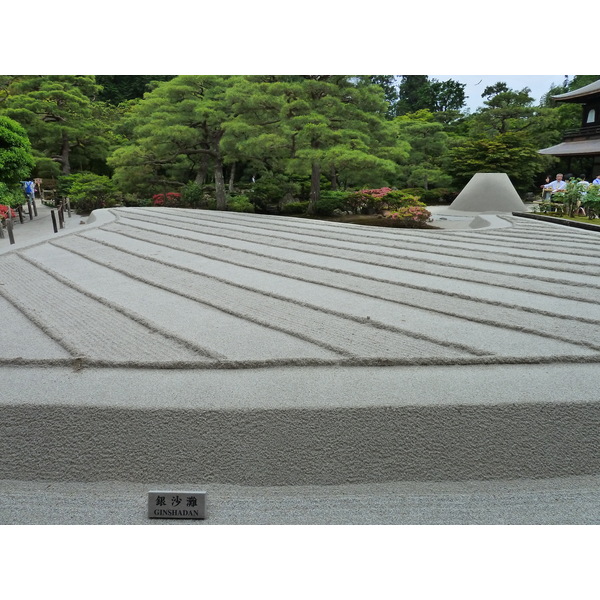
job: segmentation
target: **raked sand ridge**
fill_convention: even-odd
[[[487,218],[503,226],[423,230],[375,228],[271,216],[174,209],[120,208],[95,212],[87,225],[0,254],[0,307],[5,318],[0,349],[3,391],[0,403],[0,480],[84,482],[114,481],[276,486],[338,485],[410,481],[511,480],[600,475],[600,400],[595,383],[600,360],[600,234],[504,215]]]

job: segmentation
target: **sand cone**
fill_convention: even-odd
[[[476,173],[452,203],[448,209],[463,212],[470,212],[479,214],[486,213],[498,213],[518,211],[525,211],[526,208],[506,173]]]

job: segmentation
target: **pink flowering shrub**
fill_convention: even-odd
[[[170,192],[166,194],[157,194],[152,197],[152,202],[153,206],[179,207],[181,204],[181,194],[179,193]]]
[[[360,190],[358,193],[364,194],[376,198],[382,198],[388,195],[393,190],[387,186],[382,188],[374,189],[368,189]]]
[[[11,216],[16,219],[16,213],[13,209],[6,205],[2,204],[0,204],[0,221],[7,219],[9,216],[9,212],[8,212],[10,209]]]
[[[347,204],[352,212],[358,214],[367,212],[373,214],[384,214],[388,211],[397,211],[409,207],[425,207],[426,205],[421,202],[419,196],[399,190],[393,190],[388,187],[374,189],[364,189],[354,193],[349,196]]]
[[[387,206],[386,196],[392,192],[391,188],[387,187],[372,189],[364,189],[350,194],[347,200],[347,204],[350,210],[355,213],[360,213],[365,211],[379,213]]]
[[[402,207],[386,215],[386,218],[400,222],[407,227],[421,227],[431,220],[431,214],[421,202],[419,206],[415,205]]]

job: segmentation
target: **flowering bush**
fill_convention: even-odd
[[[372,189],[363,189],[349,195],[347,202],[348,206],[352,212],[356,213],[367,212],[373,212],[378,213],[382,211],[387,205],[385,197],[392,192],[391,188],[387,187]]]
[[[406,227],[421,227],[429,221],[431,220],[431,214],[421,202],[419,207],[419,205],[408,206],[402,207],[395,211],[389,213],[386,218],[399,221]]]
[[[8,206],[3,204],[0,204],[0,221],[7,219],[9,216],[9,209],[10,211],[11,215],[14,219],[17,216],[14,210]]]
[[[420,202],[420,196],[413,194],[411,190],[393,190],[388,187],[374,189],[366,189],[360,190],[349,195],[347,204],[349,209],[355,213],[365,212],[382,214],[387,210],[392,210],[408,206],[426,206]]]
[[[368,189],[360,190],[358,193],[364,194],[376,198],[382,198],[388,195],[393,190],[387,186],[382,188],[374,189]]]
[[[179,207],[181,204],[181,194],[179,193],[170,192],[165,194],[157,194],[152,197],[152,201],[153,206]]]

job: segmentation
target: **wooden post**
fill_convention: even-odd
[[[37,187],[38,192],[41,203],[44,204],[44,196],[42,186],[43,188],[43,182],[42,178],[35,178],[34,181],[35,187]]]
[[[53,225],[54,233],[57,233],[58,231],[56,218],[54,210],[51,210],[51,216]]]
[[[12,218],[7,219],[7,227],[10,243],[11,245],[16,243],[15,242],[15,241],[13,233],[13,225]],[[9,210],[9,215],[10,213],[10,208]]]
[[[27,197],[27,201],[28,209],[30,220],[34,219],[33,218],[32,204],[30,199],[31,198]]]
[[[33,205],[34,214],[36,217],[38,216],[36,203],[35,202],[35,196],[33,197],[31,201],[32,207]]]
[[[21,225],[24,221],[23,216],[23,212],[22,205],[17,206],[17,210]]]
[[[67,213],[69,218],[71,218],[71,214],[70,201],[69,197],[67,197],[66,200]]]
[[[62,202],[61,205],[58,210],[58,212],[59,224],[61,229],[64,228],[64,216]]]
[[[4,231],[4,226],[1,220],[0,221],[0,239],[4,239],[5,238]]]

